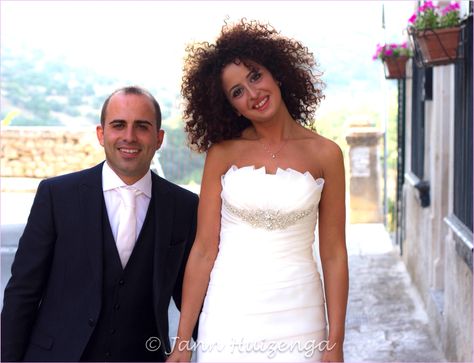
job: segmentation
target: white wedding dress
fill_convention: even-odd
[[[324,183],[323,179],[315,180],[309,172],[303,174],[291,169],[278,169],[276,174],[266,174],[265,168],[256,169],[252,166],[239,168],[232,166],[222,178],[222,203],[219,251],[211,273],[209,285],[200,317],[197,347],[197,360],[203,362],[269,362],[293,362],[318,361],[321,357],[326,337],[326,320],[324,296],[321,280],[312,250],[318,213],[318,206]]]

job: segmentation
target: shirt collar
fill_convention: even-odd
[[[103,192],[115,189],[121,187],[128,186],[120,178],[111,168],[106,161],[103,165],[102,174],[102,178]],[[132,185],[135,188],[140,191],[148,197],[151,198],[152,185],[151,172],[149,169],[148,171],[142,178]]]

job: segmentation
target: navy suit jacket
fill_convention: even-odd
[[[107,213],[103,205],[102,176],[102,163],[90,169],[45,180],[40,183],[35,199],[12,266],[12,276],[5,289],[3,310],[1,316],[1,361],[79,361],[97,322],[101,309],[103,272],[102,213]],[[152,197],[150,203],[154,203],[155,217],[153,292],[154,315],[149,319],[155,319],[161,345],[162,356],[165,360],[165,349],[169,352],[168,321],[168,307],[172,296],[179,309],[181,302],[181,290],[185,264],[195,236],[198,196],[167,181],[152,173]]]

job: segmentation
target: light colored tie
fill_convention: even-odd
[[[120,216],[117,235],[117,239],[116,243],[123,269],[125,267],[133,250],[137,238],[136,203],[136,196],[142,193],[134,188],[122,187],[119,190],[122,200],[122,207],[120,212]]]

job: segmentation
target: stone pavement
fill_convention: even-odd
[[[350,362],[437,362],[446,361],[439,347],[435,345],[429,331],[428,318],[424,310],[421,298],[411,282],[410,277],[396,249],[394,249],[387,233],[382,224],[357,224],[348,226],[347,235],[347,242],[349,258],[350,284],[348,311],[346,322],[345,361]]]

